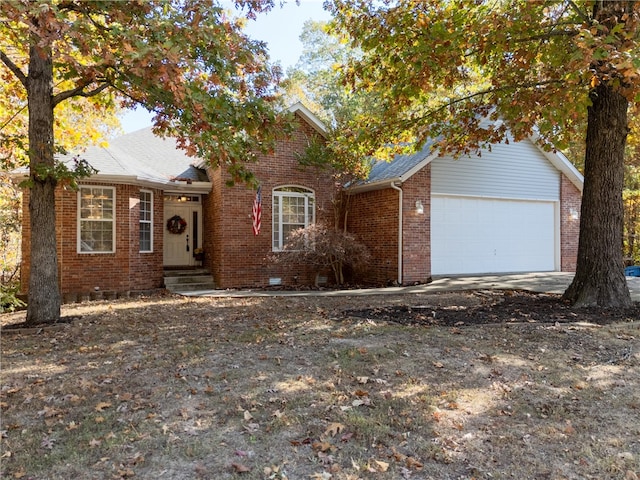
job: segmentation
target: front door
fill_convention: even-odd
[[[199,196],[169,195],[165,197],[164,208],[164,266],[193,266],[197,265],[193,255],[194,249],[202,246],[202,209]]]

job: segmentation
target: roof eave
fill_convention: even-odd
[[[313,128],[322,136],[327,139],[328,133],[326,128],[323,123],[319,120],[317,116],[311,112],[308,108],[304,106],[301,102],[298,102],[287,109],[292,113],[297,113]]]
[[[135,185],[143,187],[159,189],[165,191],[200,193],[209,193],[212,189],[212,183],[208,182],[192,181],[192,182],[148,179],[136,176],[110,175],[97,174],[83,180],[87,181]]]
[[[535,133],[529,137],[532,142],[547,159],[551,163],[568,178],[581,193],[583,192],[584,184],[584,177],[575,167],[561,151],[547,151],[542,148],[539,143],[540,136]]]
[[[356,194],[361,193],[388,188],[393,184],[394,185],[400,184],[403,182],[402,177],[398,177],[400,176],[387,179],[379,180],[374,182],[355,185],[356,186],[348,187],[346,190],[348,194]]]

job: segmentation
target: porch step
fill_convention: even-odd
[[[214,281],[210,272],[206,269],[194,269],[189,270],[164,270],[164,283],[166,289],[174,293],[191,292],[201,290],[211,290],[215,289]]]

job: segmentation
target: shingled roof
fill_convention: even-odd
[[[60,159],[67,163],[76,158],[84,159],[94,168],[98,171],[98,176],[133,178],[141,182],[147,182],[169,186],[178,182],[208,182],[205,171],[193,165],[201,160],[187,156],[185,152],[177,147],[175,139],[159,137],[153,134],[151,126],[116,138],[109,141],[106,147],[93,146],[78,154],[64,156]]]

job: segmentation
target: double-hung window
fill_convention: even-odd
[[[289,233],[295,230],[306,227],[314,223],[315,215],[315,197],[314,192],[308,189],[300,187],[287,186],[273,189],[273,239],[272,246],[274,251],[279,251],[283,249],[286,243]]]
[[[113,253],[115,249],[115,188],[109,187],[80,186],[78,193],[79,212],[78,231],[78,253]]]
[[[153,196],[152,192],[144,190],[140,190],[139,217],[139,246],[140,252],[153,252]]]

